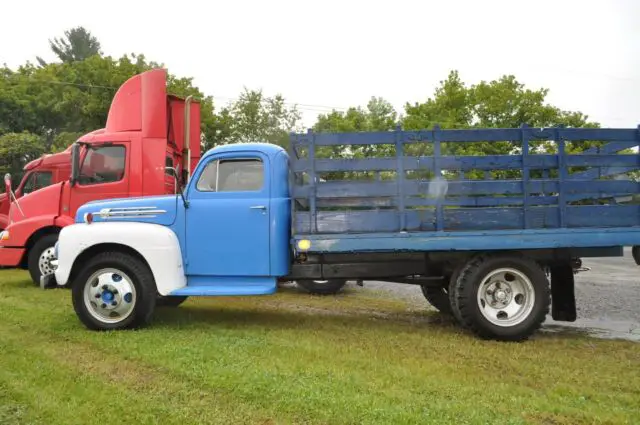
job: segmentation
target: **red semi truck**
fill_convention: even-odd
[[[0,236],[0,267],[28,269],[35,284],[39,284],[41,276],[52,273],[54,269],[50,262],[60,229],[73,223],[77,209],[89,201],[176,193],[177,187],[173,172],[180,175],[181,184],[185,184],[200,158],[200,104],[189,96],[186,100],[166,93],[166,69],[155,69],[137,75],[129,79],[118,89],[111,103],[105,127],[84,135],[68,149],[70,168],[79,169],[77,180],[69,179],[70,170],[63,170],[65,180],[40,188],[10,203],[7,226]]]
[[[62,152],[45,155],[26,164],[23,169],[24,174],[19,184],[14,192],[15,197],[19,198],[25,195],[69,178],[71,169],[71,147]],[[0,194],[0,230],[4,230],[7,226],[9,222],[9,209],[11,201],[7,192]]]

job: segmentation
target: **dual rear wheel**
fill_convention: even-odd
[[[549,282],[543,269],[534,261],[525,257],[510,255],[487,255],[476,257],[457,269],[445,284],[441,287],[422,288],[424,296],[432,305],[443,313],[453,315],[458,323],[464,328],[483,338],[510,341],[518,341],[526,339],[539,329],[549,312],[550,298]]]

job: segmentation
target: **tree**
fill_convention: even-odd
[[[371,97],[364,109],[360,107],[350,107],[344,112],[334,110],[327,114],[318,115],[317,121],[312,129],[317,132],[339,132],[384,131],[393,130],[397,125],[397,113],[392,105],[386,100],[380,97]],[[324,147],[317,150],[316,155],[320,157],[337,158],[362,158],[370,156],[390,156],[394,154],[396,147],[385,145],[360,145],[358,146],[338,146]],[[339,177],[347,175],[333,173],[327,176]]]
[[[25,164],[41,156],[45,151],[43,140],[40,136],[26,132],[19,133],[8,133],[0,136],[0,175],[4,176],[5,173],[11,173],[14,182],[21,179],[23,171],[22,169]]]
[[[214,126],[215,135],[212,141],[208,143],[208,147],[219,144],[253,142],[263,142],[276,144],[287,148],[289,141],[289,133],[295,130],[301,118],[300,114],[296,107],[288,107],[282,95],[278,94],[273,97],[265,97],[261,90],[248,90],[246,87],[237,100],[222,110],[214,120]]]
[[[100,42],[85,28],[80,26],[71,29],[64,32],[64,37],[58,38],[57,37],[53,40],[49,40],[49,44],[51,49],[61,61],[66,63],[70,62],[81,61],[95,55],[102,55]],[[36,57],[41,66],[46,66],[46,62],[39,57]]]

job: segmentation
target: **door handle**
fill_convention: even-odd
[[[257,205],[259,206],[251,206],[250,209],[255,209],[266,210],[266,206],[262,205]]]

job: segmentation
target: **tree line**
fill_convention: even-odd
[[[84,27],[75,27],[48,42],[58,61],[48,63],[37,55],[35,63],[29,61],[13,70],[4,64],[0,70],[0,173],[10,172],[18,177],[25,163],[45,153],[62,151],[82,134],[104,126],[111,100],[117,88],[133,75],[164,64],[148,60],[143,54],[129,54],[116,58],[103,54],[99,41]],[[373,96],[365,106],[354,106],[342,111],[335,110],[319,115],[312,129],[318,131],[390,131],[399,125],[408,130],[432,128],[436,123],[443,128],[516,127],[524,123],[536,127],[564,125],[571,127],[598,127],[598,123],[590,121],[586,115],[578,111],[565,111],[547,103],[548,89],[529,89],[512,75],[503,75],[494,80],[467,85],[456,70],[452,70],[439,84],[433,93],[422,102],[405,103],[403,111],[398,111],[385,99]],[[192,78],[169,73],[168,92],[181,96],[192,95],[200,99],[202,108],[201,128],[203,149],[208,149],[216,145],[236,142],[261,141],[287,146],[290,131],[301,131],[301,115],[297,106],[288,104],[282,95],[266,96],[259,90],[246,89],[228,104],[219,103],[195,86]],[[507,145],[478,143],[456,148],[452,153],[481,154],[510,153]],[[360,151],[349,155],[376,155],[384,152]],[[345,155],[344,151],[333,149],[327,155]]]

